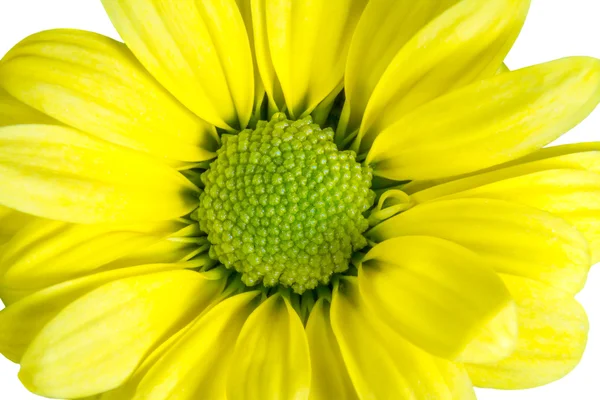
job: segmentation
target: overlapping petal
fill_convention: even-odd
[[[458,175],[504,163],[526,155],[546,145],[578,124],[594,109],[600,100],[600,61],[592,58],[573,57],[498,75],[478,82],[444,96],[408,114],[378,134],[368,154],[367,161],[373,166],[375,175],[398,180],[425,180]]]
[[[373,92],[392,61],[396,56],[413,37],[431,21],[461,0],[447,0],[432,2],[418,2],[407,0],[379,0],[370,2],[362,14],[351,42],[345,72],[345,82],[346,100],[345,114],[340,129],[340,134],[347,130],[353,131],[358,129],[367,106]]]
[[[204,120],[226,130],[245,128],[250,118],[254,102],[254,87],[252,55],[245,25],[235,0],[205,1],[193,0],[164,1],[160,0],[101,0],[113,24],[129,48],[154,77],[186,106]]]
[[[181,221],[171,221],[133,225],[107,225],[103,224],[83,225],[40,219],[23,228],[6,246],[0,258],[0,293],[9,288],[12,292],[17,291],[30,292],[91,273],[103,266],[139,250],[148,248],[162,239],[174,234],[185,226]]]
[[[249,317],[242,329],[233,352],[234,363],[232,363],[227,379],[227,398],[231,400],[308,399],[311,375],[311,370],[308,343],[302,322],[287,298],[280,294],[275,294],[262,303]]]
[[[47,218],[78,223],[159,221],[176,218],[192,211],[197,205],[198,189],[175,170],[146,155],[96,139],[70,128],[46,125],[16,125],[0,128],[0,204],[20,211]]]
[[[590,244],[593,264],[600,260],[600,220],[596,217],[600,206],[600,175],[583,168],[590,163],[597,165],[597,154],[590,154],[580,157],[576,155],[543,160],[490,172],[445,183],[413,194],[412,199],[419,203],[440,199],[463,198],[491,198],[519,203],[543,210],[562,218],[573,225],[583,234]],[[555,162],[573,164],[579,164],[580,169],[547,169]]]
[[[279,0],[252,0],[252,11],[257,61],[262,79],[272,104],[280,110],[286,108],[292,118],[300,118],[307,115],[323,100],[338,87],[342,80],[351,36],[367,1],[363,0],[313,0],[307,1]]]
[[[386,325],[369,318],[371,311],[363,305],[356,278],[347,277],[341,279],[335,287],[331,307],[331,325],[339,344],[342,355],[359,398],[363,399],[377,399],[398,398],[416,400],[431,398],[436,400],[475,399],[475,395],[469,378],[462,366],[435,357],[416,347],[390,330]]]
[[[529,4],[529,0],[495,0],[483,2],[476,0],[453,1],[447,0],[439,2],[386,1],[372,1],[364,14],[353,41],[346,73],[347,113],[349,118],[348,133],[360,128],[361,152],[367,150],[372,140],[372,135],[388,126],[409,111],[449,91],[496,73],[522,27]]]
[[[0,86],[24,103],[60,121],[108,141],[170,159],[184,161],[202,161],[214,157],[217,141],[214,129],[187,110],[149,75],[123,44],[106,37],[89,32],[73,30],[51,30],[32,35],[15,46],[0,62]],[[26,123],[46,123],[35,120]]]
[[[122,279],[102,286],[71,303],[47,324],[34,339],[21,359],[20,379],[28,389],[34,393],[50,397],[81,398],[113,389],[124,383],[150,350],[182,327],[219,296],[225,282],[208,278],[194,271],[169,271],[154,274]]]
[[[172,335],[166,340],[152,351],[143,361],[135,371],[128,379],[126,383],[113,390],[103,393],[98,397],[102,400],[129,400],[134,398],[139,384],[149,371],[172,347],[179,342],[194,325],[198,318],[196,318]],[[200,314],[201,316],[219,302],[217,300],[202,311]]]
[[[541,386],[562,378],[572,370],[580,361],[587,342],[588,322],[585,312],[579,303],[570,295],[540,283],[523,278],[511,276],[502,276],[517,304],[519,323],[519,336],[514,354],[497,363],[486,365],[468,365],[467,369],[473,381],[477,386],[504,389],[523,389]]]
[[[461,246],[443,239],[421,236],[403,236],[379,243],[366,255],[359,270],[359,281],[362,298],[376,316],[403,337],[432,354],[451,360],[470,362],[493,362],[504,358],[513,351],[517,330],[514,305],[506,288],[495,272],[485,264],[485,260]]]
[[[35,217],[17,211],[0,205],[0,259],[4,250],[3,247],[22,227],[33,221]]]
[[[406,193],[411,194],[422,191],[441,184],[479,175],[483,175],[485,181],[489,182],[551,169],[577,169],[600,172],[600,142],[587,142],[564,145],[543,148],[528,155],[512,161],[468,174],[434,180],[419,180],[410,182],[402,186],[402,190]],[[494,174],[487,174],[494,171]]]
[[[585,142],[547,147],[509,163],[496,167],[495,169],[535,162],[533,165],[540,167],[546,167],[546,169],[569,168],[587,170],[600,173],[600,142]]]
[[[223,349],[233,348],[243,325],[255,306],[254,301],[260,293],[255,291],[237,295],[222,302],[201,316],[179,341],[160,358],[138,385],[135,395],[132,399],[147,400],[185,399],[194,400],[201,398],[206,399],[225,399],[227,371],[231,364],[237,362],[232,353]]]
[[[562,219],[537,209],[509,202],[490,199],[469,198],[434,202],[421,204],[374,227],[367,235],[371,239],[379,242],[395,237],[417,235],[436,237],[454,242],[475,252],[485,259],[486,263],[496,271],[534,279],[573,294],[582,289],[591,263],[588,243],[577,229]]]
[[[184,263],[179,264],[162,264],[144,265],[96,274],[52,286],[37,292],[28,297],[8,306],[0,312],[0,324],[3,328],[0,332],[0,352],[14,362],[20,362],[25,351],[33,339],[41,330],[50,321],[68,305],[76,299],[109,282],[133,276],[139,276],[162,271],[182,269],[188,266]]]
[[[56,124],[59,122],[31,107],[28,106],[7,93],[4,89],[2,89],[0,83],[0,127],[4,126],[20,124]]]
[[[206,264],[211,259],[205,254],[198,258],[194,257],[205,252],[209,247],[206,242],[206,238],[180,237],[177,232],[175,235],[166,237],[147,247],[137,249],[120,258],[106,264],[101,267],[102,270],[109,270],[131,266],[152,263],[170,263],[182,261],[188,261],[192,258],[196,262]]]
[[[402,190],[410,195],[416,201],[423,202],[471,189],[488,184],[540,172],[552,170],[579,170],[600,173],[600,145],[594,142],[571,145],[544,148],[518,160],[480,171],[442,180],[424,181],[415,181],[402,186]]]
[[[331,326],[330,315],[330,304],[324,297],[317,301],[312,310],[306,326],[306,330],[310,351],[312,375],[309,400],[325,400],[330,399],[349,400],[358,399],[357,395],[345,365],[340,348]]]

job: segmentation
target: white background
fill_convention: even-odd
[[[600,58],[600,2],[596,0],[533,0],[530,14],[522,34],[507,60],[509,67],[513,69],[571,55],[588,55]],[[117,34],[104,13],[99,0],[0,0],[0,57],[25,36],[41,30],[53,28],[77,28],[90,30],[116,38]],[[561,399],[600,400],[600,265],[591,271],[587,286],[578,298],[588,311],[591,327],[588,348],[582,362],[573,373],[558,382],[536,389],[514,392],[478,390],[479,400],[556,400]],[[19,367],[0,356],[0,400],[24,400],[41,399],[23,389],[16,376]],[[580,141],[600,141],[600,108],[582,124],[559,140],[560,144]]]

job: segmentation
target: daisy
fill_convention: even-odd
[[[510,72],[502,63],[525,21],[529,0],[214,0],[102,0],[103,5],[124,43],[83,30],[53,30],[37,33],[17,44],[0,62],[0,297],[7,307],[0,312],[0,353],[21,366],[19,377],[29,391],[50,398],[119,400],[216,399],[475,399],[473,386],[515,390],[539,386],[564,377],[579,363],[587,339],[587,316],[573,296],[583,288],[590,266],[600,260],[600,143],[544,147],[582,121],[600,103],[600,60],[575,56]]]

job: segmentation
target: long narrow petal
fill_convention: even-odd
[[[582,121],[600,103],[600,61],[592,58],[574,57],[551,62],[499,75],[476,83],[437,99],[409,114],[379,133],[370,150],[367,160],[373,167],[375,175],[398,180],[413,180],[432,179],[463,174],[507,162],[531,153],[554,140]]]
[[[251,116],[254,99],[253,65],[249,41],[243,19],[235,0],[203,1],[193,0],[164,1],[160,0],[101,0],[107,13],[120,35],[139,60],[157,80],[191,110],[204,120],[225,129],[245,128]]]
[[[326,400],[330,399],[345,400],[359,399],[347,371],[338,343],[331,326],[329,302],[322,298],[317,301],[312,310],[306,326],[306,331],[310,351],[312,375],[309,400]]]
[[[227,384],[227,398],[233,400],[308,399],[311,373],[308,343],[302,322],[288,300],[280,294],[272,296],[259,306],[250,316],[243,327],[233,353],[234,362],[230,368]]]
[[[226,399],[226,380],[228,369],[232,362],[238,362],[233,357],[233,352],[223,350],[233,348],[244,323],[255,307],[254,301],[259,293],[255,291],[242,294],[232,297],[217,305],[202,316],[190,329],[181,340],[172,347],[149,371],[139,384],[133,400],[162,400],[177,399],[181,400],[212,399]]]
[[[4,89],[0,88],[0,127],[4,126],[22,124],[58,124],[58,121],[23,103],[7,93]]]
[[[465,400],[476,399],[468,376],[462,366],[435,357],[413,345],[393,332],[385,325],[371,319],[371,311],[365,307],[360,296],[357,279],[352,277],[340,279],[334,290],[331,308],[331,324],[356,391],[360,399],[396,399],[419,400],[423,399],[452,400],[458,399]]]
[[[430,353],[448,359],[469,362],[492,362],[504,358],[512,352],[516,335],[516,316],[513,303],[507,290],[496,273],[485,265],[484,259],[456,244],[437,238],[421,236],[404,236],[385,241],[375,246],[366,256],[359,270],[360,291],[365,302],[379,318],[404,337]]]
[[[144,275],[162,271],[181,269],[185,268],[187,264],[159,264],[139,266],[101,273],[55,285],[37,292],[22,300],[8,306],[0,312],[0,352],[9,359],[18,363],[29,345],[42,328],[64,309],[68,305],[85,294],[109,282],[133,276]]]
[[[563,220],[548,213],[529,207],[498,200],[473,198],[475,199],[460,199],[422,204],[381,223],[368,232],[368,237],[379,242],[396,237],[416,235],[436,237],[454,242],[475,252],[484,258],[487,264],[498,272],[531,278],[574,294],[583,288],[591,263],[588,243],[578,230]]]
[[[48,397],[67,398],[78,398],[96,394],[119,387],[132,374],[148,352],[172,333],[176,332],[218,296],[224,285],[222,281],[209,279],[201,274],[191,271],[170,271],[149,275],[127,278],[104,285],[71,303],[41,330],[23,355],[19,377],[25,386],[34,393]]]
[[[268,52],[264,49],[256,54],[263,59],[258,63],[264,80],[273,103],[278,101],[273,97],[274,73],[282,89],[285,104],[277,104],[280,109],[286,104],[291,116],[297,118],[308,114],[339,85],[342,80],[351,35],[368,0],[313,0],[307,1],[279,0],[253,0],[254,13],[259,25],[255,33],[260,46],[268,45]]]
[[[468,365],[467,369],[476,386],[503,389],[524,389],[544,385],[562,378],[574,369],[581,359],[587,342],[588,322],[585,312],[581,305],[568,294],[531,280],[512,276],[504,276],[503,278],[517,304],[519,323],[519,336],[515,352],[509,357],[495,364],[487,365]]]
[[[579,170],[600,173],[600,144],[595,142],[544,148],[527,156],[505,164],[461,176],[441,180],[425,181],[415,181],[403,186],[401,190],[411,195],[413,199],[419,202],[423,202],[471,189],[491,183],[539,172],[551,170]]]
[[[5,56],[0,64],[0,83],[9,93],[28,105],[49,115],[62,122],[111,142],[174,160],[189,161],[201,161],[213,158],[217,143],[214,129],[187,110],[153,79],[135,59],[126,46],[109,38],[93,33],[74,30],[52,30],[34,34],[18,44]]]
[[[600,208],[600,175],[591,171],[570,169],[546,169],[532,163],[505,169],[450,182],[416,193],[411,197],[418,203],[444,198],[490,198],[504,200],[518,203],[541,209],[558,216],[575,226],[586,238],[590,244],[592,255],[592,264],[600,261],[600,219],[598,215]],[[535,169],[542,169],[538,173]]]
[[[402,186],[402,190],[409,195],[445,183],[479,175],[483,175],[490,181],[498,180],[540,171],[554,169],[580,169],[600,173],[600,142],[587,142],[547,147],[512,161],[468,174],[434,180],[421,180],[413,181]],[[494,171],[494,174],[487,174]]]
[[[269,100],[269,109],[272,113],[277,110],[282,110],[285,106],[285,101],[280,83],[274,68],[271,56],[267,27],[266,2],[269,0],[248,0],[250,3],[253,29],[254,51],[258,70],[266,93]]]
[[[382,74],[378,78],[365,106],[362,122],[359,135],[365,139],[361,144],[361,151],[367,150],[372,140],[371,136],[388,126],[407,112],[447,92],[482,78],[494,75],[512,46],[524,22],[529,6],[529,0],[491,0],[484,2],[477,0],[465,0],[458,2],[444,1],[439,4],[433,15],[443,12],[414,35],[392,58]],[[379,16],[388,12],[384,8],[379,10]],[[401,1],[395,7],[402,7],[405,2]],[[404,17],[410,19],[410,14]]]
[[[169,264],[190,261],[193,256],[198,254],[198,244],[187,241],[180,241],[172,237],[165,237],[154,244],[144,248],[132,251],[126,255],[85,274],[84,276],[120,269],[142,265],[159,264]],[[25,284],[19,287],[14,287],[0,286],[0,297],[6,306],[19,301],[51,285],[51,282],[45,282],[39,287],[33,287]],[[199,267],[199,259],[196,259],[191,267]],[[61,283],[65,279],[60,279]],[[23,283],[27,282],[24,278]]]
[[[251,49],[254,69],[254,116],[260,115],[263,101],[265,94],[265,89],[260,74],[258,66],[256,53],[254,50],[255,48],[254,31],[252,15],[252,0],[236,0],[239,9],[245,25]]]
[[[18,125],[0,128],[0,204],[20,211],[47,218],[78,223],[154,221],[172,219],[187,214],[197,206],[197,188],[176,171],[154,159],[137,152],[96,139],[70,128],[46,125]]]
[[[536,165],[552,167],[546,169],[552,169],[569,167],[575,169],[584,169],[600,173],[600,142],[583,142],[549,147],[543,148],[526,156],[500,166],[496,167],[496,169],[529,163],[537,162]]]
[[[174,221],[133,225],[81,225],[41,219],[25,227],[18,234],[5,248],[0,258],[0,287],[15,289],[34,290],[79,277],[90,273],[104,265],[116,260],[137,250],[146,248],[181,229],[182,223]]]

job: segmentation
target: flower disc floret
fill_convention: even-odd
[[[207,233],[211,246],[210,255],[226,266],[239,272],[245,285],[252,286],[262,282],[265,287],[280,285],[293,288],[298,294],[330,281],[332,274],[346,271],[352,253],[368,244],[362,234],[369,226],[363,214],[372,206],[375,194],[370,190],[372,175],[371,169],[357,162],[353,151],[339,151],[333,141],[334,132],[329,128],[323,130],[308,117],[295,121],[287,120],[284,114],[276,114],[270,122],[260,121],[255,130],[245,130],[237,135],[225,135],[216,159],[202,176],[205,191],[201,194],[198,215],[201,229]]]

